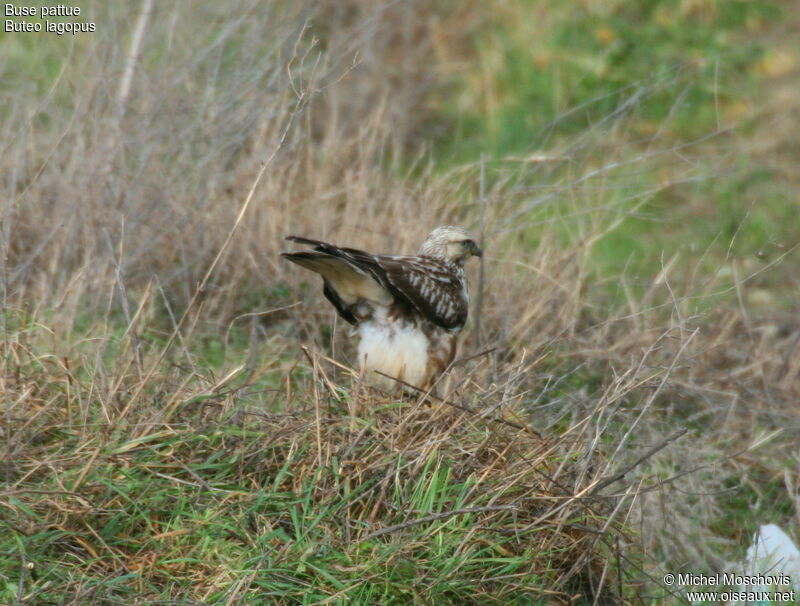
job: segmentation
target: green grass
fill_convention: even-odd
[[[329,599],[329,603],[545,604],[543,594],[576,546],[553,528],[602,522],[603,516],[581,504],[569,516],[511,532],[547,510],[536,505],[546,494],[545,484],[530,496],[536,468],[548,465],[540,458],[521,468],[527,480],[510,486],[504,473],[487,478],[482,466],[520,468],[520,462],[500,456],[511,435],[467,422],[451,439],[452,420],[431,423],[430,413],[395,404],[373,409],[370,418],[352,420],[328,397],[324,403],[325,429],[298,412],[274,413],[262,410],[254,417],[228,408],[222,400],[187,396],[177,407],[163,389],[161,402],[146,394],[125,419],[109,424],[99,404],[86,408],[92,397],[106,398],[99,383],[83,387],[57,379],[63,370],[45,365],[26,374],[39,377],[43,389],[25,411],[11,410],[19,430],[11,444],[18,454],[5,474],[14,487],[2,494],[2,514],[7,530],[0,541],[0,600],[58,604],[69,593],[97,605],[182,596],[204,604],[253,603],[312,604]],[[405,450],[390,446],[396,439],[411,440]],[[516,436],[520,449],[538,446]],[[116,370],[130,369],[121,353]],[[429,434],[431,442],[419,441],[419,430]],[[498,451],[483,451],[487,443],[497,443]],[[151,428],[150,415],[165,415]],[[407,437],[401,427],[409,424],[413,431]],[[120,415],[122,401],[109,414]],[[515,513],[497,506],[498,499]]]
[[[786,16],[786,7],[778,2],[704,2],[564,3],[557,5],[535,1],[510,3],[475,25],[466,35],[462,51],[443,66],[448,83],[436,108],[443,126],[436,148],[436,160],[443,170],[487,156],[490,176],[508,171],[508,166],[490,164],[494,160],[559,149],[576,164],[601,165],[608,160],[627,159],[631,165],[592,182],[589,189],[604,188],[595,200],[572,201],[571,168],[531,171],[538,185],[552,184],[562,191],[547,206],[558,205],[554,213],[532,212],[520,218],[525,222],[559,230],[552,217],[567,209],[613,204],[613,194],[645,192],[673,180],[677,183],[659,192],[596,244],[593,253],[600,276],[613,277],[628,271],[632,284],[659,271],[661,262],[676,253],[687,263],[704,251],[704,273],[714,272],[734,260],[756,270],[794,246],[800,225],[791,190],[770,168],[753,161],[746,149],[758,128],[752,114],[763,101],[757,93],[764,86],[769,28]],[[788,265],[769,274],[778,283],[790,269]],[[663,151],[661,158],[629,160],[656,150]],[[668,150],[679,145],[686,165]],[[787,310],[793,305],[783,296],[777,304]],[[597,137],[573,147],[593,131]],[[625,202],[618,207],[624,212],[633,205]]]
[[[633,105],[633,118],[625,126],[632,138],[649,136],[666,126],[668,137],[693,138],[716,129],[723,112],[742,101],[742,88],[759,82],[764,49],[756,34],[783,16],[781,2],[723,2],[685,3],[678,0],[589,5],[580,1],[556,5],[535,0],[509,4],[467,33],[473,49],[469,68],[452,73],[455,91],[447,90],[459,103],[442,103],[441,110],[458,128],[442,137],[440,157],[453,157],[456,162],[475,161],[482,152],[494,157],[541,149],[549,138],[579,134],[605,121],[625,98],[640,92],[644,98]]]

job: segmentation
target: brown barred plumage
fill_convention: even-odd
[[[313,247],[308,251],[281,253],[286,259],[322,275],[324,293],[343,319],[357,327],[360,335],[359,362],[369,371],[378,371],[419,387],[429,387],[454,360],[458,333],[464,326],[468,316],[469,298],[464,263],[469,256],[482,254],[471,235],[459,227],[447,226],[435,229],[424,242],[417,256],[374,255],[360,250],[335,246],[324,242],[290,235],[288,240]],[[396,386],[395,382],[370,372],[370,383],[389,388]]]

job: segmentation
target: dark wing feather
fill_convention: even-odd
[[[388,286],[382,271],[376,266],[373,256],[358,250],[338,247],[319,241],[294,236],[287,239],[312,246],[314,250],[280,254],[286,259],[320,274],[323,279],[323,293],[344,320],[355,325],[360,321],[355,310],[358,302],[370,302],[374,305],[389,305],[395,298]]]
[[[467,320],[469,302],[466,294],[465,279],[462,268],[431,257],[400,257],[380,256],[375,258],[383,271],[390,290],[394,296],[412,307],[428,320],[446,329],[455,330],[462,328]]]
[[[373,255],[360,250],[335,246],[324,242],[296,236],[288,236],[288,240],[312,246],[315,253],[283,253],[284,257],[304,265],[305,257],[315,254],[328,255],[345,262],[358,272],[369,275],[379,286],[383,288],[403,307],[411,311],[415,311],[434,324],[450,330],[458,330],[466,323],[469,302],[466,294],[464,273],[462,268],[435,258],[422,256],[412,257]],[[330,280],[325,277],[324,294],[346,321],[355,324],[357,320],[347,303],[343,300]]]
[[[315,251],[328,253],[333,256],[346,257],[367,258],[371,259],[375,256],[361,250],[337,246],[321,241],[298,236],[287,236],[286,240],[295,242],[306,245],[313,246]]]
[[[334,306],[341,317],[349,323],[355,325],[359,322],[347,304],[342,300],[339,294],[329,281],[329,280],[323,277],[324,284],[323,288],[323,292],[325,296]]]

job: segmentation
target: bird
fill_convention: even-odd
[[[431,390],[456,357],[458,335],[467,322],[470,298],[464,264],[472,256],[483,257],[475,238],[466,230],[455,226],[443,226],[435,229],[428,235],[415,256],[374,254],[299,236],[288,236],[286,240],[310,247],[310,250],[282,253],[283,258],[322,276],[324,295],[343,319],[354,327],[350,334],[359,334],[358,360],[367,384],[390,392],[405,391],[409,385],[423,390]]]

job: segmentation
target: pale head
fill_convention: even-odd
[[[443,226],[433,230],[423,243],[419,251],[420,255],[430,256],[442,259],[462,265],[469,256],[482,256],[482,252],[478,247],[474,238],[468,231],[456,226]]]

